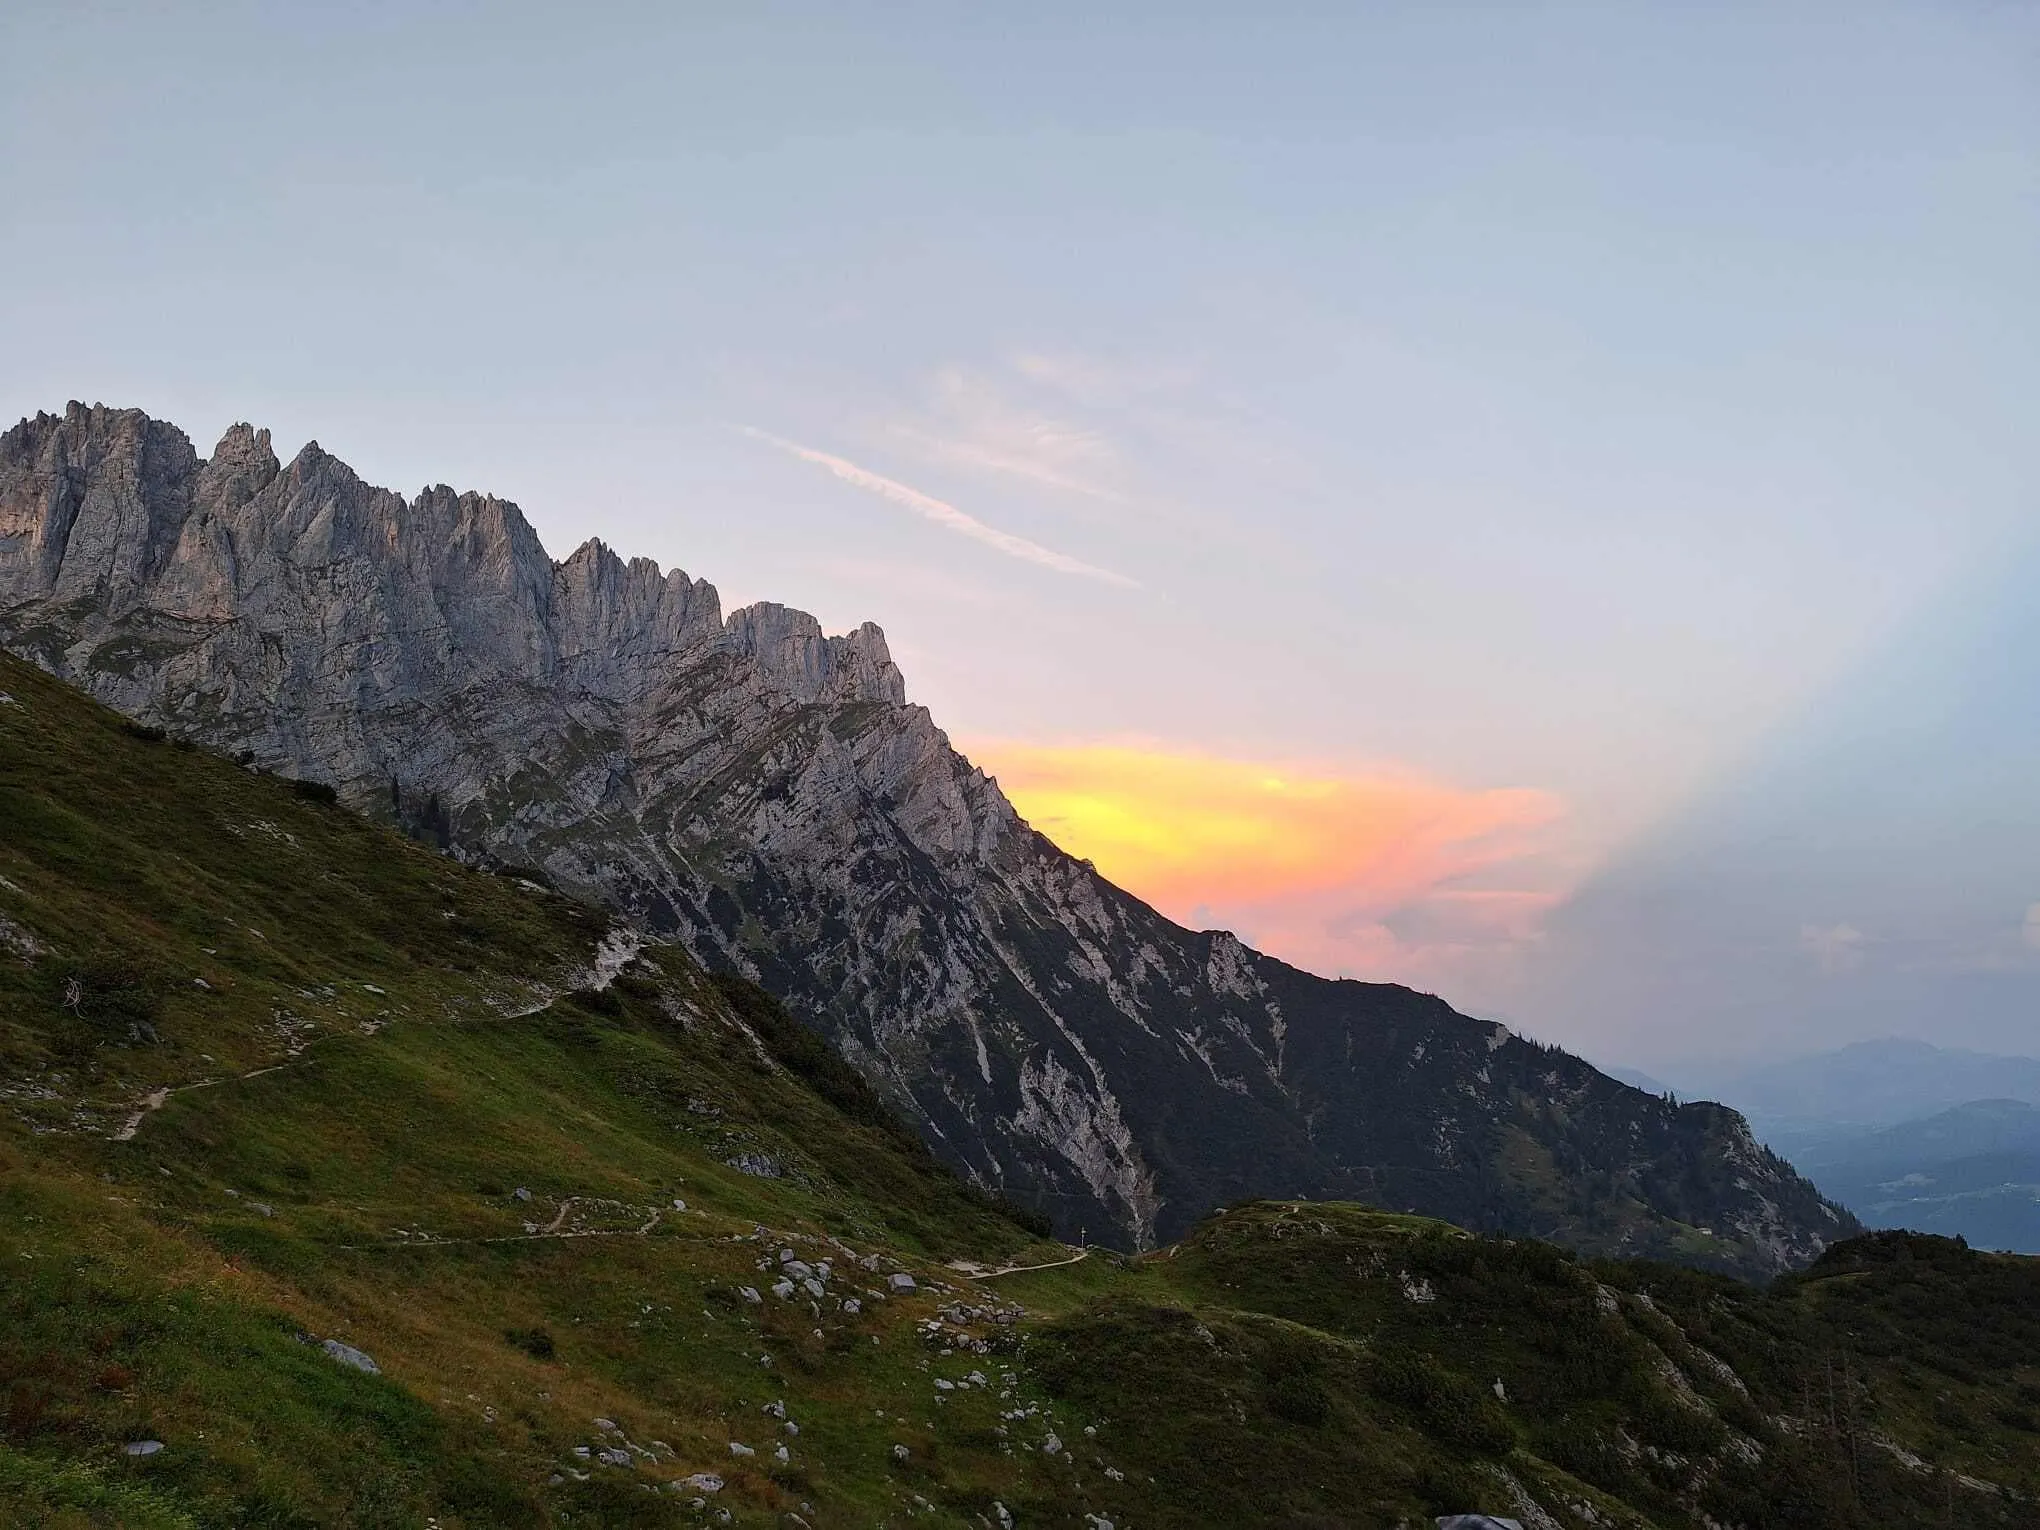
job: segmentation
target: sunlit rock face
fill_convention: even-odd
[[[409,499],[369,485],[313,444],[283,465],[264,432],[237,425],[204,460],[180,431],[136,412],[74,405],[0,437],[0,640],[110,704],[266,768],[334,784],[354,805],[435,837],[455,854],[538,869],[778,991],[876,1081],[964,1173],[1048,1213],[1064,1235],[1142,1247],[1172,1236],[1214,1205],[1254,1195],[1354,1198],[1601,1249],[1657,1253],[1761,1273],[1810,1258],[1847,1223],[1718,1106],[1674,1106],[1406,988],[1316,979],[1217,933],[1177,927],[1035,833],[906,693],[877,626],[828,637],[810,615],[767,603],[724,615],[711,585],[589,543],[555,564],[513,503],[438,486]]]

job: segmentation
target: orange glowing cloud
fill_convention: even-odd
[[[1536,917],[1557,895],[1549,838],[1563,807],[1552,794],[1532,789],[1466,789],[1387,769],[1351,772],[1124,744],[1055,746],[977,740],[967,750],[1000,784],[1025,818],[1070,853],[1091,860],[1102,874],[1182,923],[1231,927],[1275,954],[1325,972],[1418,978],[1443,953],[1519,943],[1533,936]]]

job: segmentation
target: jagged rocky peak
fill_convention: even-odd
[[[756,661],[763,672],[773,677],[791,694],[808,703],[825,699],[875,701],[897,705],[905,703],[904,679],[892,661],[882,631],[869,621],[847,636],[826,637],[814,616],[773,602],[761,602],[732,612],[727,628],[738,652]]]
[[[200,467],[194,493],[196,502],[216,507],[231,515],[274,481],[282,467],[272,448],[270,430],[241,422],[230,427],[217,444],[211,457]]]
[[[0,436],[0,641],[125,712],[294,775],[335,783],[362,810],[390,814],[454,853],[542,870],[701,956],[763,980],[869,1076],[959,1170],[1050,1214],[1064,1234],[1131,1245],[1171,1239],[1215,1205],[1254,1195],[1345,1197],[1608,1252],[1663,1253],[1763,1274],[1809,1259],[1854,1225],[1718,1107],[1674,1106],[1400,986],[1320,980],[1222,935],[1178,927],[1032,831],[906,692],[877,626],[829,637],[812,616],[767,601],[724,615],[713,586],[590,541],[555,565],[513,502],[436,486],[411,499],[370,485],[313,443],[279,467],[265,433],[237,425],[202,464],[183,434],[142,414],[76,405]]]
[[[0,578],[26,578],[56,598],[102,598],[114,609],[133,604],[181,520],[197,458],[187,437],[175,427],[153,421],[140,411],[73,402],[61,416],[39,413],[0,438]]]
[[[650,650],[669,651],[711,640],[722,631],[720,600],[715,587],[704,580],[693,580],[680,568],[664,574],[654,560],[633,557],[627,563],[599,540],[591,537],[555,568],[553,579],[554,623],[563,660],[591,656],[615,658],[626,651]]]
[[[367,674],[386,692],[409,693],[458,671],[504,671],[536,681],[563,671],[596,692],[642,697],[652,668],[704,644],[754,661],[758,674],[801,700],[904,701],[904,685],[876,625],[829,638],[807,614],[766,604],[724,618],[715,586],[644,558],[623,559],[595,538],[556,565],[514,501],[433,484],[412,498],[365,483],[349,465],[311,440],[285,465],[277,460],[270,432],[242,421],[227,429],[209,459],[199,459],[186,434],[137,410],[73,403],[63,413],[25,418],[0,441],[0,604],[49,599],[96,603],[99,615],[210,623],[234,620],[276,632],[304,614],[332,641],[347,633]],[[399,643],[406,627],[428,636]]]

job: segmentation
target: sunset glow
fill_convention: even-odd
[[[1171,917],[1185,923],[1240,928],[1291,960],[1363,973],[1393,953],[1405,961],[1423,949],[1519,940],[1553,894],[1544,834],[1564,812],[1554,795],[1533,789],[1467,789],[1388,770],[1349,771],[1117,743],[1049,746],[983,739],[966,747],[1035,827]]]

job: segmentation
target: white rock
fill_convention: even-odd
[[[321,1346],[324,1352],[337,1361],[370,1374],[380,1374],[379,1368],[374,1360],[363,1351],[334,1339],[326,1339]]]

